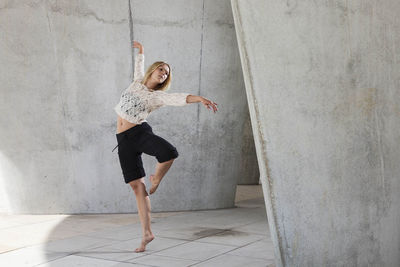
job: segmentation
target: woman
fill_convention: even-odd
[[[146,119],[150,112],[165,105],[178,106],[183,106],[188,104],[201,102],[205,107],[216,112],[217,110],[217,104],[203,97],[184,93],[166,93],[171,81],[171,71],[170,67],[167,63],[159,61],[152,64],[144,74],[144,61],[143,46],[138,42],[134,41],[133,47],[139,49],[139,53],[135,58],[134,80],[130,86],[122,93],[120,101],[114,109],[118,115],[117,130],[116,134],[119,159],[125,182],[131,186],[136,196],[138,211],[142,227],[142,231],[143,237],[140,246],[134,252],[144,252],[147,244],[154,239],[150,224],[150,214],[151,208],[149,196],[146,190],[145,183],[145,173],[142,162],[141,155],[143,153],[156,157],[158,162],[156,166],[155,173],[150,176],[151,187],[149,193],[153,194],[156,190],[165,175],[178,155],[176,148],[166,140],[154,134]]]

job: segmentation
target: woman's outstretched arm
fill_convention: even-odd
[[[193,95],[188,95],[186,99],[186,102],[189,103],[196,103],[201,102],[206,108],[214,111],[214,113],[218,111],[217,105],[218,104],[214,102],[201,96]]]

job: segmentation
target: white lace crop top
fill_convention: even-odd
[[[149,114],[153,111],[163,106],[169,105],[172,106],[182,106],[187,105],[186,99],[189,94],[185,93],[167,93],[163,91],[150,89],[141,83],[144,77],[144,54],[138,54],[135,59],[134,76],[134,81],[130,84],[128,88],[123,91],[119,103],[114,108],[117,114],[122,118],[132,123],[139,124],[145,121]]]

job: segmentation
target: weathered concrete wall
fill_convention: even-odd
[[[256,185],[260,184],[260,178],[258,165],[253,161],[257,161],[257,157],[244,156],[249,155],[255,154],[255,146],[251,124],[250,114],[247,110],[245,113],[246,115],[244,128],[244,132],[242,138],[242,149],[241,153],[244,155],[239,163],[240,164],[238,185]]]
[[[116,115],[112,108],[117,104],[121,93],[131,82],[133,73],[132,66],[133,56],[131,46],[133,38],[143,43],[146,55],[146,67],[156,60],[165,60],[171,64],[174,77],[171,92],[184,92],[203,95],[219,103],[220,113],[214,114],[196,103],[187,107],[169,107],[155,111],[148,119],[154,131],[173,143],[177,147],[180,154],[156,194],[151,197],[153,211],[184,210],[233,207],[235,187],[241,173],[240,162],[253,160],[252,169],[258,168],[254,150],[241,155],[242,146],[248,142],[250,128],[245,129],[247,105],[230,5],[229,1],[132,1],[0,1],[0,82],[1,86],[0,111],[0,212],[29,213],[91,213],[136,211],[135,196],[129,186],[124,183],[116,151],[110,152],[116,144]],[[143,156],[147,175],[153,173],[156,160],[148,156]]]
[[[399,101],[400,75],[399,71],[400,37],[400,3],[394,0],[382,1],[242,1],[232,0],[232,4],[250,110],[269,222],[276,249],[277,266],[398,266],[400,259],[400,163],[400,116]]]

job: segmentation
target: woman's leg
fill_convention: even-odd
[[[154,236],[152,232],[150,227],[151,219],[150,215],[151,209],[150,199],[145,187],[144,178],[140,178],[129,183],[134,191],[136,196],[137,206],[142,228],[142,239],[140,247],[136,248],[135,252],[141,252],[145,251],[146,245],[154,239]]]
[[[176,149],[173,145],[163,138],[159,136],[154,134],[151,130],[141,135],[141,140],[139,150],[140,151],[149,155],[156,157],[157,161],[156,169],[154,174],[150,176],[150,180],[152,185],[149,191],[150,194],[153,194],[156,190],[159,184],[171,166],[173,162],[179,155]]]
[[[149,193],[152,194],[155,192],[162,179],[165,175],[171,166],[174,160],[175,159],[172,159],[165,162],[160,163],[158,162],[156,166],[156,171],[154,175],[150,175],[150,180],[152,185],[150,190]]]

